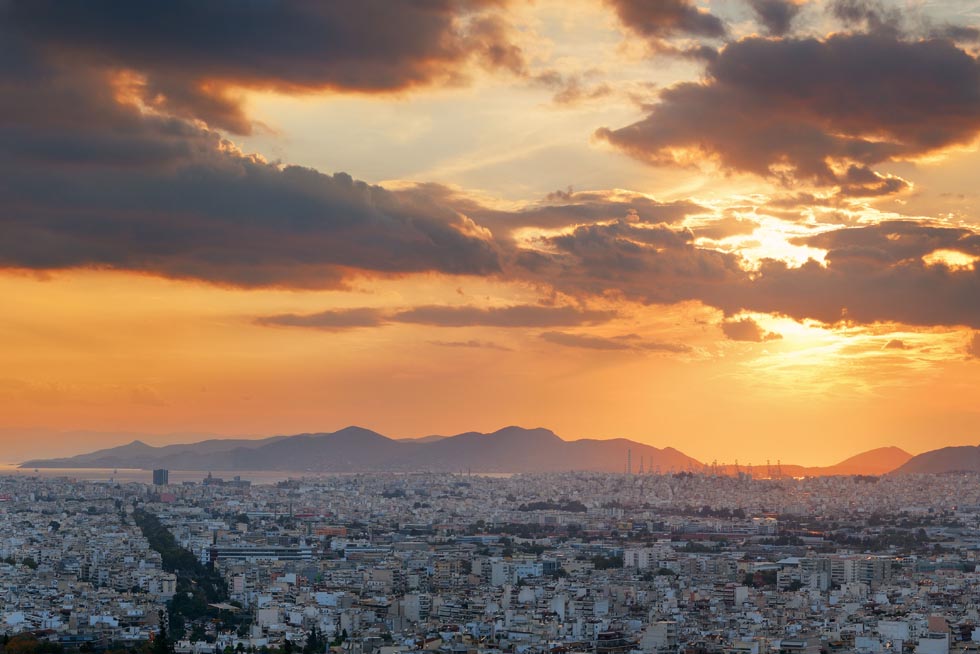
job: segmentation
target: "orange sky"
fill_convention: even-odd
[[[657,3],[542,1],[456,4],[391,18],[438,39],[415,39],[339,16],[234,16],[224,37],[209,42],[113,17],[121,31],[101,33],[101,2],[62,25],[20,1],[0,10],[0,35],[18,56],[0,57],[0,86],[10,103],[0,114],[0,298],[0,461],[60,455],[140,438],[163,443],[203,434],[270,435],[362,425],[397,438],[495,429],[510,424],[549,427],[565,438],[622,437],[681,450],[705,462],[829,464],[866,449],[893,444],[913,452],[980,441],[980,227],[975,179],[980,118],[976,41],[955,41],[949,26],[980,27],[980,2],[903,3],[850,18],[825,1],[785,3],[787,25],[741,1]],[[262,52],[239,54],[251,20],[269,26],[269,42]],[[330,27],[358,36],[350,52],[323,46],[316,30]],[[174,21],[201,21],[191,10],[175,9]],[[279,39],[298,19],[308,30]],[[372,51],[371,29],[389,48]]]

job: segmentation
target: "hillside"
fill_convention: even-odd
[[[914,474],[958,472],[959,471],[980,472],[980,446],[952,446],[925,452],[909,459],[906,463],[895,470],[893,474]]]

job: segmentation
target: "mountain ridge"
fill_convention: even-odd
[[[500,473],[586,471],[624,472],[630,458],[633,472],[714,471],[726,474],[745,471],[757,476],[773,476],[773,466],[742,467],[706,465],[671,446],[660,448],[623,438],[566,440],[544,427],[527,428],[510,425],[489,433],[471,431],[449,436],[432,435],[416,439],[393,439],[369,429],[352,425],[336,431],[275,436],[259,439],[208,439],[200,442],[152,446],[138,440],[119,446],[70,457],[30,460],[21,464],[21,468],[164,468],[181,470],[237,472],[263,470],[286,470],[300,472],[409,472],[413,471],[452,472],[463,470]],[[814,467],[784,465],[777,468],[783,476],[820,476],[858,474],[885,474],[905,464],[913,456],[894,446],[860,453],[832,466]]]
[[[649,460],[665,470],[701,469],[704,465],[674,448],[661,449],[626,439],[566,441],[546,428],[527,428],[511,425],[490,433],[466,432],[450,436],[431,436],[420,439],[397,440],[358,426],[350,426],[330,433],[307,433],[253,440],[229,439],[224,446],[215,440],[158,447],[132,443],[72,457],[29,460],[20,465],[24,468],[78,467],[155,468],[210,471],[282,470],[320,472],[395,471],[556,472],[577,470],[624,471],[628,452],[632,452],[634,462]]]

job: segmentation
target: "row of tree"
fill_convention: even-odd
[[[228,601],[227,585],[221,575],[211,567],[203,565],[193,553],[179,545],[170,531],[159,520],[156,516],[138,508],[132,516],[149,543],[150,547],[161,554],[163,568],[177,576],[176,593],[168,605],[171,629],[178,634],[184,634],[187,623],[207,619],[215,619],[225,626],[232,628],[236,626],[236,620],[226,611],[222,611],[209,605]]]

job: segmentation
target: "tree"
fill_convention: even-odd
[[[174,646],[169,640],[166,625],[166,620],[163,610],[158,612],[160,628],[154,640],[150,649],[150,654],[174,654]]]
[[[204,641],[206,638],[206,632],[203,625],[198,624],[194,624],[191,629],[190,638],[191,641],[194,642]]]
[[[303,649],[303,654],[317,654],[325,650],[325,643],[323,640],[322,635],[317,626],[314,625],[307,636],[306,642]]]

